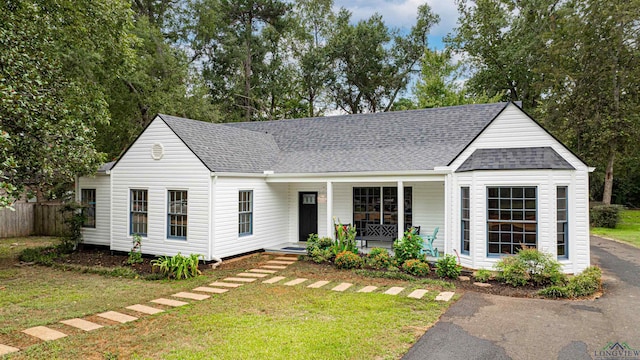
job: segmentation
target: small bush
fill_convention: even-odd
[[[495,268],[499,271],[497,278],[500,281],[515,287],[526,285],[530,283],[534,285],[564,285],[566,282],[566,277],[561,271],[561,264],[550,255],[543,253],[533,248],[524,248],[519,251],[517,255],[503,258],[495,264]]]
[[[327,248],[327,249],[316,248],[311,252],[310,257],[313,262],[318,263],[331,262],[334,257],[334,255],[331,249]]]
[[[361,268],[363,264],[363,259],[358,255],[350,251],[341,251],[335,258],[334,262],[336,267],[342,269],[352,269]]]
[[[143,262],[141,248],[142,242],[142,238],[139,234],[135,234],[133,235],[132,244],[132,248],[130,252],[128,254],[128,258],[127,263],[130,265]]]
[[[34,263],[42,265],[51,266],[54,262],[55,259],[59,258],[61,254],[57,246],[47,246],[45,247],[26,248],[22,251],[18,257],[20,261],[25,262]]]
[[[617,205],[596,205],[591,207],[590,212],[590,220],[591,226],[598,227],[615,228],[619,221],[620,217],[620,210],[624,207]]]
[[[497,280],[504,283],[514,286],[514,287],[523,286],[527,284],[529,280],[529,276],[526,265],[525,263],[514,256],[515,257],[506,257],[502,259],[495,264],[495,267],[498,271]]]
[[[544,297],[553,299],[562,298],[568,298],[570,297],[569,292],[566,286],[560,286],[554,285],[543,289],[538,292],[538,294]]]
[[[372,248],[370,252],[366,258],[366,265],[374,269],[388,269],[392,264],[392,259],[390,255],[386,249],[380,248]]]
[[[556,285],[545,288],[538,292],[539,295],[550,298],[572,298],[583,297],[592,295],[601,288],[601,270],[597,267],[593,266],[587,268],[580,274],[570,278],[566,286],[558,286]]]
[[[412,275],[422,277],[429,275],[430,269],[429,264],[420,260],[416,259],[411,259],[403,263],[402,268],[404,271]]]
[[[424,244],[423,238],[415,233],[413,229],[405,232],[403,238],[395,240],[393,244],[393,249],[395,256],[396,261],[398,265],[402,264],[406,261],[412,259],[424,259],[424,255],[421,253],[423,248]]]
[[[165,274],[168,278],[183,279],[197,276],[201,273],[198,267],[199,261],[202,255],[198,254],[192,254],[188,256],[184,256],[179,253],[172,257],[165,256],[152,260],[153,268],[158,267],[161,273]]]
[[[457,279],[460,275],[462,268],[457,262],[456,257],[450,254],[448,254],[443,257],[437,260],[435,266],[437,276],[444,278]]]
[[[474,280],[478,282],[484,283],[488,282],[492,275],[491,271],[486,269],[480,269],[475,272],[474,276]]]

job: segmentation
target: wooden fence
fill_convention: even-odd
[[[40,236],[61,236],[67,233],[67,226],[64,221],[64,216],[62,209],[64,205],[57,204],[18,203],[14,204],[15,211],[7,209],[0,209],[0,238],[15,237],[20,237],[33,235]]]

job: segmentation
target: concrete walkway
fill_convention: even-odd
[[[640,350],[640,249],[622,243],[591,236],[592,264],[601,266],[606,293],[597,300],[569,301],[512,298],[468,292],[444,314],[436,325],[427,331],[403,358],[407,360],[422,359],[472,360],[479,359],[604,359],[604,347],[618,343],[626,343],[631,349]],[[626,360],[640,359],[640,356],[634,355]]]
[[[261,267],[236,274],[235,276],[216,281],[206,286],[197,287],[190,291],[184,291],[173,294],[170,298],[159,298],[150,300],[148,305],[140,304],[131,305],[124,308],[137,315],[135,316],[117,311],[108,311],[94,315],[116,325],[136,321],[141,317],[165,312],[156,305],[170,307],[177,307],[188,305],[190,301],[202,301],[210,298],[214,295],[222,294],[247,284],[255,283],[270,284],[277,284],[287,286],[302,286],[312,289],[329,288],[330,280],[323,280],[312,281],[304,278],[290,278],[285,283],[286,276],[276,276],[278,272],[297,262],[297,256],[277,256],[273,260],[269,260]],[[68,336],[65,332],[44,326],[37,326],[21,331],[42,341],[51,341]],[[59,321],[60,323],[73,328],[85,331],[94,331],[104,327],[104,325],[78,318]],[[403,295],[416,299],[421,299],[429,292],[424,289],[416,289]],[[334,283],[329,290],[341,292],[351,288],[355,284],[345,283]],[[0,344],[0,356],[20,351],[20,349],[6,344]],[[449,292],[443,292],[436,295],[436,300],[443,301],[449,301],[454,294]],[[398,295],[406,289],[399,287],[392,287],[383,292],[390,295]],[[363,286],[357,292],[368,293],[379,290],[376,286]]]

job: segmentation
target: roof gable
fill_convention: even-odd
[[[465,161],[455,172],[461,172],[477,170],[513,170],[536,169],[551,169],[572,170],[576,169],[571,165],[554,150],[550,147],[528,147],[526,148],[494,148],[476,149],[472,155],[468,157]]]

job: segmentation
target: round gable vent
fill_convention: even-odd
[[[155,160],[159,160],[163,157],[164,153],[164,148],[162,144],[158,143],[154,143],[151,150],[151,154],[153,159]]]

